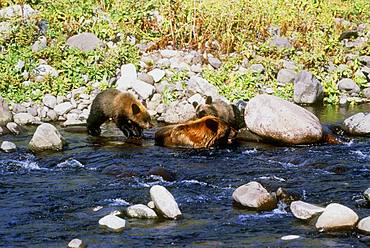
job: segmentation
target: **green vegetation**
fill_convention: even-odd
[[[282,67],[280,60],[289,59],[313,72],[323,83],[327,103],[337,103],[339,94],[336,83],[345,74],[354,79],[359,86],[366,86],[363,78],[355,78],[354,74],[359,66],[358,61],[351,61],[346,72],[335,71],[327,72],[320,69],[332,62],[335,66],[346,62],[346,53],[370,54],[370,42],[351,49],[345,48],[338,40],[343,31],[355,29],[359,23],[367,23],[364,32],[370,31],[370,2],[366,0],[263,0],[259,1],[245,0],[232,1],[210,0],[94,0],[29,0],[2,0],[0,4],[0,8],[15,4],[29,4],[40,13],[27,20],[16,18],[9,20],[13,27],[10,34],[0,38],[0,93],[7,98],[17,102],[29,99],[38,100],[44,93],[65,94],[72,89],[86,85],[83,75],[91,81],[102,83],[102,87],[109,87],[108,81],[123,62],[138,64],[139,54],[136,48],[127,42],[127,36],[133,36],[140,42],[152,42],[151,49],[161,48],[171,44],[178,48],[195,49],[212,53],[223,58],[223,66],[217,71],[204,71],[204,77],[218,87],[222,93],[231,100],[238,99],[248,99],[265,87],[273,88],[275,94],[288,99],[292,97],[293,86],[277,87],[276,74]],[[83,32],[92,32],[105,41],[115,41],[120,38],[116,48],[104,48],[86,53],[66,48],[65,41],[69,36]],[[41,83],[33,82],[32,70],[38,65],[40,58],[59,71],[58,78],[49,78]],[[263,64],[267,70],[263,76],[234,71],[234,67],[245,58]],[[270,47],[268,43],[271,36],[268,30],[272,27],[279,28],[281,36],[291,37],[293,49],[278,49]],[[48,47],[38,52],[32,52],[31,46],[39,36],[37,25],[43,19],[48,21],[47,39]],[[20,70],[15,66],[20,61],[25,61],[24,69]],[[334,18],[342,18],[350,24],[336,22]],[[239,56],[221,56],[235,52]],[[31,73],[28,77],[21,73],[24,71]],[[259,56],[263,57],[263,61],[258,61]],[[175,74],[181,79],[183,75]],[[25,86],[24,81],[30,81]]]

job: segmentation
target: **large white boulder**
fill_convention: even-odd
[[[290,208],[292,212],[292,213],[296,218],[306,220],[311,218],[321,213],[326,209],[312,204],[311,204],[301,201],[295,201],[291,203]]]
[[[348,132],[355,135],[366,135],[370,134],[370,113],[358,113],[354,115],[346,119],[345,118],[344,125],[345,127]]]
[[[367,217],[362,219],[361,219],[358,224],[357,228],[362,232],[366,234],[370,235],[370,216]]]
[[[150,188],[150,195],[152,200],[154,203],[157,210],[161,213],[162,213],[163,217],[171,219],[176,219],[181,216],[181,212],[175,199],[171,193],[164,187],[159,185],[156,185]]]
[[[299,144],[314,143],[319,141],[322,139],[323,131],[319,119],[313,114],[307,110],[295,104],[274,96],[263,94],[265,95],[259,95],[251,99],[248,103],[245,110],[245,120],[247,128],[254,133],[268,140],[290,144]]]
[[[46,150],[56,150],[58,151],[63,149],[64,141],[63,137],[61,135],[57,129],[51,124],[47,123],[42,123],[44,124],[39,125],[36,130],[29,144],[29,148],[33,151],[36,152]]]
[[[355,226],[359,219],[358,215],[351,209],[347,207],[337,203],[331,203],[326,207],[324,211],[319,217],[316,223],[316,228],[322,231],[327,231],[343,229],[351,229]]]

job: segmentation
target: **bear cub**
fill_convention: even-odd
[[[143,129],[149,128],[152,126],[150,116],[145,106],[132,94],[128,92],[124,92],[114,89],[108,89],[99,93],[93,101],[91,107],[90,113],[87,122],[87,129],[89,134],[93,136],[99,136],[101,132],[100,126],[109,119],[113,120],[118,128],[123,132],[126,137],[141,137]]]
[[[196,120],[193,120],[180,124],[171,125],[160,128],[155,134],[155,144],[160,146],[177,147],[206,148],[228,144],[230,139],[234,138],[236,134],[235,130],[226,123],[220,119],[214,116],[209,115]]]

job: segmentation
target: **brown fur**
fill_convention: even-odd
[[[220,145],[227,145],[229,138],[233,139],[236,133],[227,123],[216,117],[212,116],[205,116],[200,119],[180,124],[166,126],[158,130],[155,134],[155,141],[157,145],[173,147],[183,147],[202,148],[206,148],[215,146]]]
[[[120,130],[128,137],[133,136],[142,136],[142,130],[151,127],[151,121],[150,116],[145,107],[140,101],[135,98],[135,96],[128,92],[124,92],[114,89],[108,89],[98,94],[92,103],[90,113],[87,122],[88,133],[95,136],[99,135],[101,131],[100,126],[109,119],[112,119]]]
[[[230,125],[235,129],[237,130],[245,126],[245,124],[241,114],[239,110],[235,105],[229,104],[221,100],[218,100],[212,101],[212,99],[209,95],[206,100],[205,104],[199,104],[196,102],[192,103],[195,108],[197,117],[200,118],[207,115],[210,115],[221,118],[223,121]]]

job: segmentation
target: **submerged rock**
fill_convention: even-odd
[[[258,95],[250,100],[245,109],[245,121],[247,128],[254,133],[268,140],[290,144],[301,144],[314,143],[319,141],[322,139],[323,131],[319,119],[313,114],[307,110],[295,104],[279,98],[275,96],[265,95]]]
[[[99,225],[106,227],[115,231],[120,231],[125,227],[126,223],[127,222],[123,219],[112,214],[110,214],[104,217],[99,220]]]
[[[171,193],[164,187],[159,185],[156,185],[152,187],[151,186],[150,193],[151,198],[155,205],[157,210],[163,215],[163,217],[171,219],[176,219],[181,216],[181,212],[175,199]]]
[[[330,203],[325,209],[318,219],[316,223],[316,228],[322,231],[327,231],[347,229],[352,229],[356,224],[359,218],[357,214],[351,209],[347,207],[337,203]]]
[[[260,183],[253,181],[239,187],[233,192],[232,196],[235,201],[243,206],[255,209],[259,211],[270,210],[276,208],[277,204],[276,198],[267,191]]]
[[[350,134],[359,135],[366,135],[370,134],[370,113],[358,113],[344,120],[344,125],[346,129]]]
[[[299,219],[306,220],[311,218],[321,213],[326,209],[312,204],[311,204],[301,201],[295,201],[291,203],[290,208],[294,216]]]
[[[46,150],[56,150],[58,151],[63,149],[64,141],[63,137],[61,135],[57,129],[52,125],[48,123],[42,123],[44,124],[39,125],[36,130],[29,144],[29,148],[34,152],[36,152]]]
[[[367,217],[362,219],[361,219],[358,224],[357,227],[360,231],[368,235],[370,234],[370,216]]]
[[[79,239],[76,238],[76,239],[71,240],[68,244],[68,248],[86,248],[87,246],[87,244],[83,241]]]
[[[159,176],[163,178],[163,180],[168,181],[175,181],[176,179],[176,175],[175,173],[168,170],[161,166],[155,166],[149,170],[148,175],[154,175]]]
[[[4,151],[5,152],[11,152],[15,151],[17,147],[16,146],[14,143],[7,141],[3,141],[1,144],[0,149]]]
[[[135,218],[139,218],[150,219],[157,218],[157,214],[150,208],[149,207],[142,204],[136,204],[138,205],[134,205],[127,208],[126,212],[129,217]]]

